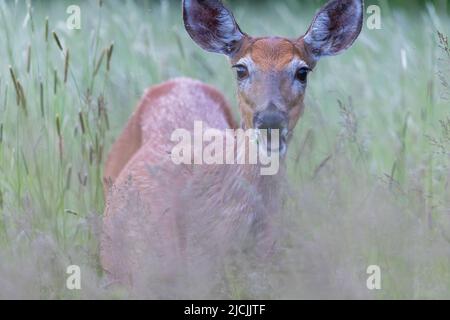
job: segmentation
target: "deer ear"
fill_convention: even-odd
[[[241,31],[233,16],[232,12],[225,7],[220,0],[183,0],[183,16],[185,27],[191,38],[202,48],[210,52],[220,53],[232,56],[238,51],[246,35]]]
[[[309,29],[303,38],[305,45],[312,54],[316,61],[323,56],[337,55],[351,46],[361,32],[363,21],[363,11],[364,5],[363,0],[331,0],[317,13]]]

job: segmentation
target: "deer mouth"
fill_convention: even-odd
[[[278,154],[283,157],[287,151],[287,139],[288,133],[286,129],[282,129],[260,128],[256,130],[258,143],[261,149],[268,155]]]

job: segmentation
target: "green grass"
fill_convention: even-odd
[[[389,1],[382,1],[383,30],[364,30],[354,47],[343,55],[322,60],[309,80],[306,112],[298,127],[289,155],[289,166],[292,195],[286,205],[286,218],[291,221],[285,247],[283,271],[271,271],[269,276],[272,287],[270,297],[307,298],[314,297],[367,298],[450,298],[450,182],[449,89],[442,80],[449,81],[450,55],[439,44],[437,30],[450,35],[450,17],[431,5],[412,12],[389,6]],[[101,8],[96,1],[81,1],[82,29],[70,31],[64,26],[67,15],[64,1],[36,2],[29,9],[25,2],[0,1],[0,298],[22,297],[45,298],[88,298],[127,297],[126,293],[115,293],[102,288],[102,273],[98,261],[98,236],[103,203],[101,178],[103,164],[108,150],[146,88],[176,76],[193,77],[214,85],[236,106],[234,76],[225,58],[202,51],[192,43],[183,29],[179,2],[104,2]],[[243,30],[252,35],[279,35],[296,38],[305,31],[316,8],[293,1],[281,1],[257,7],[233,3],[235,15]],[[83,290],[74,293],[65,288],[65,269],[70,263],[82,266]],[[365,269],[371,264],[381,265],[383,290],[375,293],[367,292]],[[239,283],[239,276],[233,275],[230,286],[230,298],[252,297]],[[402,67],[401,54],[404,49],[408,65]],[[108,70],[108,51],[113,43],[113,49]],[[53,30],[61,43],[62,50],[58,47]]]

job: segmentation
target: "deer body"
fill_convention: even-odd
[[[230,108],[221,94],[211,87],[188,78],[179,78],[150,89],[143,97],[136,111],[129,121],[123,133],[113,147],[109,155],[105,169],[105,176],[113,185],[110,194],[106,194],[107,201],[104,218],[104,235],[102,243],[102,264],[106,270],[121,280],[130,269],[131,265],[124,266],[123,263],[136,263],[122,260],[124,252],[119,248],[114,248],[115,243],[122,246],[124,242],[137,243],[149,240],[147,234],[132,233],[126,225],[128,219],[127,215],[138,210],[147,210],[149,214],[143,218],[150,225],[157,224],[162,231],[154,241],[161,243],[173,243],[167,252],[179,252],[181,239],[177,239],[176,212],[178,200],[181,190],[189,183],[196,185],[193,180],[195,176],[190,169],[174,165],[170,157],[170,152],[174,145],[170,140],[171,133],[178,128],[193,130],[194,121],[200,120],[212,128],[226,129],[235,127]],[[116,236],[120,237],[124,234],[123,230],[130,239],[114,240]],[[136,200],[130,209],[128,201],[129,197]],[[123,214],[123,220],[116,217]],[[127,183],[132,178],[132,185]],[[145,239],[138,239],[142,234]],[[216,185],[220,185],[220,181],[216,181]]]
[[[137,109],[128,122],[123,132],[114,144],[106,162],[104,176],[112,180],[104,182],[112,184],[129,161],[141,147],[151,140],[160,139],[166,144],[170,144],[170,137],[173,131],[178,128],[193,129],[194,121],[201,120],[210,127],[223,129],[236,127],[230,108],[222,94],[212,87],[195,80],[180,77],[149,89],[140,102]]]
[[[259,256],[268,257],[273,250],[275,239],[272,222],[275,215],[280,212],[284,164],[276,176],[261,176],[259,164],[221,165],[175,165],[170,156],[175,143],[171,139],[172,131],[182,128],[192,132],[195,121],[202,121],[205,127],[223,130],[236,127],[226,100],[218,91],[200,82],[188,79],[176,79],[153,88],[148,91],[110,152],[105,169],[107,196],[101,250],[102,265],[111,277],[119,282],[132,283],[138,281],[136,275],[149,263],[167,275],[173,274],[187,261],[213,257],[243,243],[251,247]],[[363,6],[362,0],[332,0],[317,14],[305,36],[293,40],[276,37],[254,38],[242,33],[229,10],[218,0],[184,0],[183,15],[186,29],[194,41],[206,50],[227,55],[237,72],[239,101],[239,108],[242,116],[241,127],[245,129],[255,128],[280,131],[278,151],[282,159],[294,129],[304,110],[303,102],[306,86],[306,76],[315,66],[320,57],[339,53],[351,45],[361,31]],[[270,150],[268,133],[267,139],[259,143]]]

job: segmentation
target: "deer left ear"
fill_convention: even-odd
[[[246,35],[241,30],[236,22],[232,12],[225,7],[220,0],[183,0],[183,17],[186,30],[194,41],[202,48],[210,52],[221,53],[232,57],[240,48],[243,41]]]
[[[303,38],[304,43],[307,48],[312,54],[314,59],[318,61],[319,57],[336,55],[349,48],[359,35],[362,29],[363,21],[363,13],[364,5],[363,0],[331,0],[317,13],[309,29]]]

